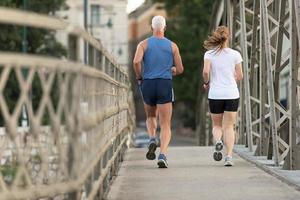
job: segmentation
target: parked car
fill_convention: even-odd
[[[147,131],[146,132],[145,128],[137,127],[136,131],[132,136],[132,143],[133,147],[138,148],[146,148],[148,147],[149,137]],[[158,146],[160,145],[160,141],[158,138]]]
[[[137,129],[137,131],[133,134],[132,139],[132,141],[133,147],[138,148],[143,148],[148,146],[149,137],[146,131],[144,131]]]

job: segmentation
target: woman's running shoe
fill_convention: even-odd
[[[226,155],[225,160],[224,166],[230,167],[235,165],[234,164],[232,160],[232,157],[228,156],[227,157]]]
[[[219,142],[216,142],[215,146],[215,150],[213,154],[213,157],[215,161],[221,161],[223,157],[221,150],[223,149],[223,145],[222,141],[217,141]]]

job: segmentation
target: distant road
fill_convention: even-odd
[[[173,133],[176,131],[172,131],[172,136],[170,144],[170,146],[197,146],[197,138],[193,138],[189,136],[185,136]],[[139,133],[144,132],[144,134],[148,134],[147,133],[145,125],[136,127],[135,133]]]
[[[170,146],[196,146],[197,144],[197,140],[198,139],[194,138],[188,136],[184,136],[176,134],[172,134],[172,136]]]

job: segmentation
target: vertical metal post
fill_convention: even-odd
[[[84,27],[87,32],[88,30],[88,0],[84,0]],[[88,64],[88,46],[86,41],[84,41],[84,63],[87,64]]]
[[[293,0],[289,0],[290,20],[290,28],[289,26],[290,40],[291,47],[290,50],[290,78],[289,103],[290,107],[291,117],[289,125],[289,145],[290,149],[289,154],[289,165],[288,167],[290,170],[295,169],[300,169],[299,163],[300,163],[299,153],[299,149],[295,147],[297,147],[297,140],[299,129],[297,126],[297,119],[299,119],[299,114],[296,113],[299,111],[299,106],[297,100],[297,85],[299,73],[299,62],[298,58],[299,50],[299,44],[297,40],[297,31],[295,1]]]
[[[281,1],[280,2],[280,6],[279,25],[278,29],[279,28],[277,36],[277,45],[276,50],[277,48],[275,63],[275,87],[274,94],[277,101],[279,102],[279,90],[280,90],[279,86],[279,82],[280,70],[277,69],[280,68],[281,62],[283,41],[284,27],[284,23],[286,3],[287,0],[283,0]]]
[[[259,84],[260,88],[259,93],[260,106],[259,108],[260,118],[259,131],[261,135],[260,141],[261,145],[261,149],[258,150],[261,151],[256,153],[259,155],[267,155],[268,148],[269,144],[268,136],[266,133],[266,118],[265,120],[266,110],[267,95],[266,93],[267,89],[266,82],[266,66],[265,51],[263,42],[263,38],[264,26],[262,22],[262,6],[259,7],[260,11],[260,20],[259,18],[260,26],[260,30],[259,41],[260,39],[259,46],[260,51],[259,58],[259,73],[260,75],[259,80]]]
[[[223,5],[224,9],[222,17],[222,24],[226,25],[228,23],[227,19],[228,19],[226,15],[228,7],[227,2],[228,1],[224,1]]]
[[[266,142],[267,137],[266,132],[266,125],[265,120],[266,108],[265,103],[266,105],[266,68],[264,51],[263,38],[263,30],[262,17],[260,14],[260,60],[259,73],[260,75],[259,80],[259,84],[260,88],[259,93],[260,99],[259,97],[260,103],[259,111],[260,115],[260,119],[259,130],[261,136],[260,139],[260,152],[257,152],[258,155],[266,155],[268,147],[264,146],[270,143]]]
[[[258,33],[259,27],[259,15],[260,1],[258,0],[253,0],[254,5],[253,6],[254,12],[253,10],[252,25],[252,35],[251,40],[252,38],[251,47],[251,55],[249,59],[250,61],[250,86],[251,94],[255,99],[259,99],[259,92],[258,94],[259,86],[259,76],[258,78],[259,72],[256,66],[259,66],[259,60],[257,59],[259,50],[259,42],[258,44],[259,38],[259,31]],[[255,151],[255,156],[256,154],[257,156],[261,149],[261,137],[259,130],[259,123],[255,122],[254,126],[255,130],[254,131],[260,135],[260,137],[256,138],[257,144],[258,142],[257,147]],[[255,121],[260,118],[259,111],[259,106],[260,105],[255,102],[251,105],[255,104],[252,108],[253,115],[254,117],[253,121]]]
[[[245,96],[244,94],[245,100],[245,106],[246,126],[247,138],[248,146],[250,151],[253,151],[253,141],[252,134],[251,115],[251,106],[250,95],[249,76],[248,58],[247,43],[246,25],[245,12],[245,0],[241,0],[240,3],[240,11],[241,31],[241,46],[244,62],[243,67],[244,65],[244,81],[243,79],[244,84],[244,88]]]
[[[233,18],[232,23],[231,30],[230,30],[232,34],[231,35],[232,39],[231,37],[231,46],[233,49],[236,45],[236,39],[235,35],[237,30],[236,29],[237,20],[238,10],[236,7],[237,7],[237,0],[231,0],[233,1],[232,4],[232,8],[233,6],[232,11],[233,12],[232,15]]]
[[[254,6],[253,5],[254,8],[252,20],[252,29],[251,40],[252,40],[251,44],[251,48],[249,61],[250,69],[250,93],[253,98],[258,99],[259,95],[258,94],[258,87],[259,81],[258,74],[259,76],[258,69],[255,67],[259,64],[258,63],[257,57],[259,48],[258,45],[258,32],[259,22],[258,18],[259,12],[259,0],[253,0]],[[252,116],[255,118],[250,120],[252,121],[257,121],[255,120],[259,118],[259,108],[257,103],[255,102],[254,101],[251,106],[252,108]],[[255,122],[252,126],[252,131],[253,131],[259,134],[259,124]],[[256,136],[256,141],[258,142],[255,154],[256,156],[257,150],[261,150],[261,142],[259,141],[261,137],[257,138]]]
[[[270,46],[269,23],[268,15],[267,0],[262,0],[261,3],[262,8],[262,12],[261,15],[264,29],[263,34],[264,47],[266,51],[265,52],[267,68],[267,85],[269,90],[268,91],[268,97],[270,108],[270,121],[272,137],[273,145],[273,150],[274,162],[275,166],[279,166],[279,156],[278,145],[277,132],[276,121],[275,104],[273,78],[271,50]]]
[[[257,54],[257,37],[259,22],[258,18],[259,12],[259,0],[255,0],[253,1],[254,5],[254,12],[252,20],[252,37],[251,48],[250,64],[250,69],[251,87],[252,85],[251,91],[253,96],[257,97],[257,85],[258,83],[256,73],[255,65],[257,62],[256,56]]]
[[[227,25],[229,29],[230,33],[233,33],[232,32],[232,26],[233,22],[232,19],[233,19],[232,4],[231,0],[227,0],[225,3],[226,5],[226,9]],[[232,40],[232,39],[231,37],[230,40],[230,44]],[[231,34],[232,38],[234,36]]]

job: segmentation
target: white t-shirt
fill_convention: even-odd
[[[205,53],[204,58],[210,60],[211,62],[210,83],[210,87],[208,97],[210,99],[235,99],[239,98],[239,93],[236,82],[235,77],[235,65],[241,63],[243,60],[239,52],[230,48],[225,48],[218,52],[215,50],[210,50]]]

